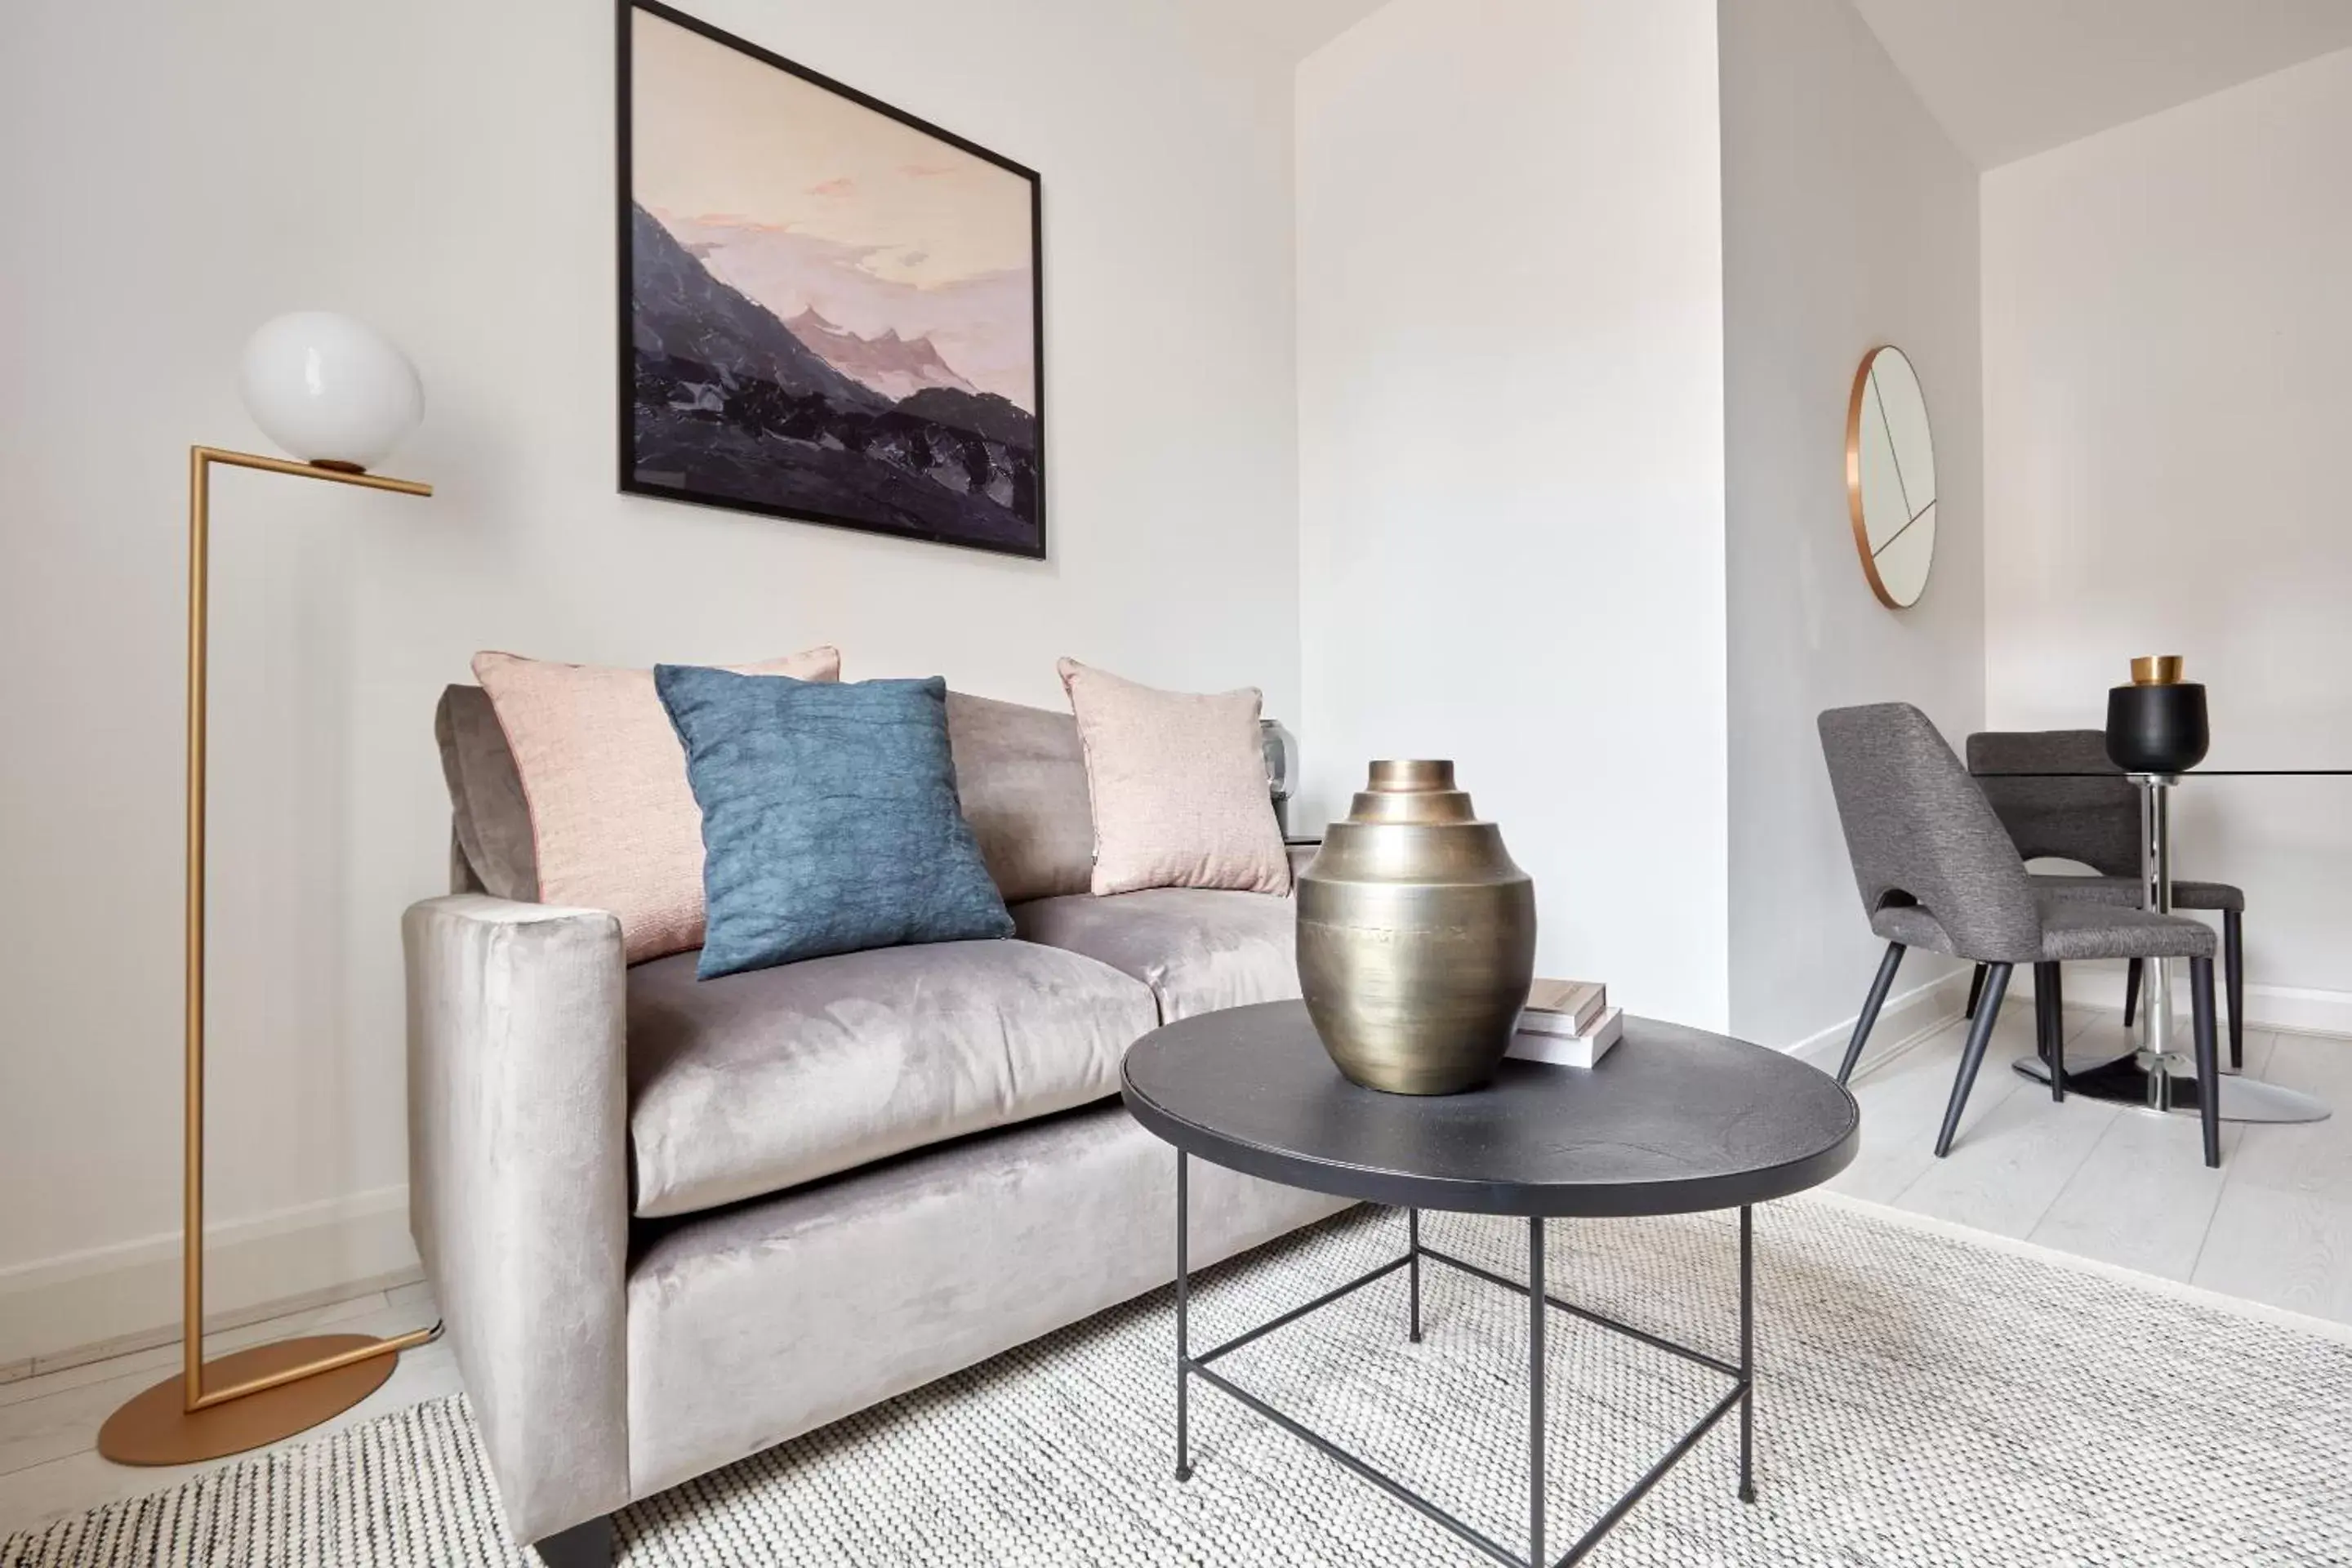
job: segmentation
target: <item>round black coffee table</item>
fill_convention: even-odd
[[[1187,1384],[1198,1376],[1503,1563],[1550,1568],[1545,1547],[1542,1370],[1548,1306],[1707,1367],[1731,1380],[1730,1390],[1556,1562],[1578,1563],[1708,1430],[1737,1406],[1741,1419],[1739,1496],[1752,1501],[1753,1205],[1820,1184],[1853,1159],[1860,1117],[1853,1098],[1827,1074],[1765,1047],[1670,1024],[1626,1016],[1622,1041],[1591,1070],[1507,1059],[1490,1087],[1453,1097],[1392,1096],[1342,1079],[1325,1052],[1301,1002],[1221,1010],[1157,1029],[1129,1047],[1123,1068],[1123,1100],[1138,1121],[1177,1149],[1177,1477],[1190,1479]],[[1529,1298],[1530,1537],[1526,1556],[1514,1552],[1224,1378],[1212,1363],[1400,1268],[1410,1274],[1410,1338],[1420,1340],[1420,1267],[1425,1258]],[[1188,1346],[1188,1161],[1194,1156],[1276,1183],[1408,1209],[1407,1253],[1299,1307],[1196,1356]],[[1541,1289],[1546,1217],[1649,1215],[1739,1208],[1740,1351],[1736,1365],[1577,1306]],[[1418,1217],[1423,1207],[1528,1218],[1529,1282],[1512,1280],[1422,1243]]]

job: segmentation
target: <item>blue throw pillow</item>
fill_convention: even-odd
[[[824,955],[911,943],[1011,937],[1015,928],[960,808],[948,735],[942,679],[832,683],[663,664],[654,670],[657,691],[686,749],[688,780],[703,817],[707,932],[696,972],[701,980]]]

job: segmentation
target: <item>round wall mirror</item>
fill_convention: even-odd
[[[1888,345],[1873,350],[1861,363],[1852,394],[1847,427],[1846,468],[1852,530],[1867,582],[1880,601],[1891,608],[1907,608],[1922,597],[1932,566],[1937,530],[1937,491],[1932,435],[1926,403],[1915,369],[1900,349]]]

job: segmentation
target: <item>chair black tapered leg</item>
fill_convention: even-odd
[[[2053,973],[2058,966],[2053,963],[2037,963],[2034,967],[2034,1014],[2037,1056],[2046,1064],[2052,1059],[2053,1035],[2052,1003]]]
[[[2199,1085],[2199,1103],[2205,1166],[2215,1169],[2221,1165],[2219,1103],[2221,1089],[2216,1035],[2213,964],[2210,958],[2190,959],[2195,1063]]]
[[[1976,1018],[1971,1025],[1944,1121],[1934,1150],[1938,1159],[1948,1154],[1999,1016],[2011,972],[2011,964],[2004,963],[1989,965],[1986,992]]]
[[[1902,943],[1890,942],[1871,987],[1837,1075],[1837,1081],[1842,1085],[1847,1082],[1858,1061],[1902,961],[1906,949]]]
[[[2242,939],[2242,911],[2234,910],[2223,911],[2223,935],[2225,978],[2227,995],[2230,1064],[2232,1071],[2243,1070],[2243,1021],[2244,977]]]
[[[2127,1030],[2133,1026],[2143,977],[2143,961],[2136,958],[2128,961],[2127,966],[2124,1009],[2124,1025]]]
[[[1964,1018],[1974,1019],[1985,984],[1986,965],[1979,963],[1975,966],[1964,1014]]]
[[[2049,1071],[2053,1100],[2063,1101],[2064,1095],[2063,1044],[2064,1035],[2059,963],[2050,962],[2035,963],[2035,1014],[2037,1054]]]
[[[2048,989],[2050,997],[2051,1043],[2048,1059],[2050,1066],[2053,1101],[2063,1102],[2065,1097],[2065,1076],[2064,1049],[2066,1036],[2063,984],[2063,965],[2053,962],[2048,965]]]

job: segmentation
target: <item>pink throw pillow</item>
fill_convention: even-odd
[[[701,816],[688,781],[684,750],[657,696],[651,670],[570,665],[487,650],[474,656],[472,670],[489,697],[515,762],[530,812],[541,902],[611,910],[621,921],[626,961],[632,963],[701,946],[705,929]],[[732,668],[740,672],[831,682],[839,677],[839,650],[825,646],[786,658]]]
[[[1292,886],[1289,863],[1272,806],[1260,736],[1261,693],[1254,688],[1207,696],[1153,689],[1064,658],[1057,666],[1075,713],[1087,763],[1095,838],[1091,891],[1099,896],[1159,887],[1223,889],[1282,895]]]

